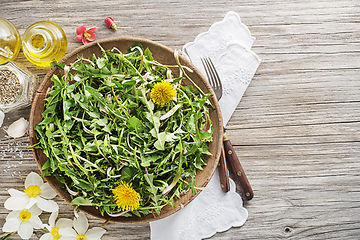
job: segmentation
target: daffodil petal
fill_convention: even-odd
[[[77,240],[77,236],[73,237],[63,236],[64,237],[60,237],[59,240]]]
[[[59,235],[63,237],[74,237],[76,239],[78,235],[75,230],[71,227],[67,228],[60,228],[59,231]]]
[[[65,228],[72,227],[73,223],[74,222],[70,219],[61,218],[56,222],[55,227],[60,228]]]
[[[43,180],[38,174],[34,172],[30,172],[28,176],[26,177],[25,184],[25,188],[27,188],[32,185],[36,185],[40,187],[44,184]]]
[[[7,219],[4,225],[3,226],[2,231],[5,232],[13,232],[18,230],[20,226],[21,222],[20,218],[17,215],[17,218],[11,218]]]
[[[41,190],[41,191],[39,195],[40,196],[46,199],[51,199],[55,197],[56,195],[56,193],[51,187],[48,183],[43,184],[40,188]]]
[[[83,212],[79,212],[79,218],[74,218],[73,224],[76,231],[80,234],[85,234],[89,226],[87,217],[86,216]]]
[[[25,208],[28,209],[29,209],[34,206],[35,202],[36,204],[37,202],[36,198],[31,197],[29,200],[29,201]]]
[[[106,230],[100,227],[95,227],[87,231],[87,233],[85,235],[86,239],[89,240],[96,240],[101,238],[102,236],[106,231]]]
[[[43,234],[39,240],[53,240],[54,239],[51,234],[52,233],[45,233],[44,236]]]
[[[26,207],[29,202],[29,198],[30,199],[26,194],[22,196],[17,196],[11,197],[6,200],[4,204],[4,207],[9,210],[22,210]]]
[[[47,200],[42,198],[39,196],[36,197],[37,202],[36,205],[42,210],[48,212],[52,212],[60,210],[58,205],[55,201],[51,200]]]
[[[33,233],[33,227],[30,222],[27,222],[25,221],[21,223],[19,227],[18,232],[19,236],[23,239],[29,239]]]
[[[39,209],[37,205],[33,205],[29,210],[30,211],[32,215],[39,216],[42,212],[42,210],[40,208]]]
[[[23,196],[27,196],[27,194],[25,192],[14,189],[9,189],[8,192],[9,193],[11,197]]]
[[[55,222],[58,216],[58,211],[53,211],[55,212],[52,212],[49,218],[49,224],[51,228],[55,227]]]
[[[29,219],[29,223],[33,226],[33,228],[37,229],[41,229],[46,225],[44,225],[39,217],[40,216],[31,216],[30,221]]]
[[[13,211],[11,212],[7,215],[6,220],[10,219],[11,218],[18,218],[19,216],[20,211]]]

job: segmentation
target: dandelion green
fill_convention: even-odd
[[[143,49],[141,44],[136,44],[126,53],[101,49],[103,53],[100,57],[94,56],[88,59],[81,57],[71,65],[69,71],[63,64],[55,64],[59,68],[65,70],[66,74],[57,74],[52,76],[53,86],[47,94],[41,122],[34,127],[40,142],[32,148],[41,148],[49,160],[41,167],[45,175],[53,174],[60,182],[64,183],[73,195],[71,204],[79,206],[84,205],[96,206],[104,216],[122,213],[116,204],[112,191],[123,181],[131,186],[140,195],[139,208],[121,215],[124,216],[145,216],[149,214],[160,214],[160,210],[167,205],[174,205],[174,200],[189,191],[195,192],[197,187],[195,183],[196,171],[203,168],[206,164],[205,155],[211,155],[207,144],[212,141],[212,129],[208,111],[212,108],[209,99],[210,93],[205,94],[196,86],[182,86],[181,81],[189,76],[175,78],[169,72],[169,68],[155,61],[149,49]],[[154,85],[166,80],[176,88],[176,98],[163,105],[154,104],[150,96]]]

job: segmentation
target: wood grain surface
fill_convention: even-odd
[[[100,1],[89,0],[17,1],[1,0],[0,16],[13,22],[22,34],[29,25],[40,20],[49,20],[55,22],[63,28],[68,38],[68,53],[82,45],[74,40],[76,27],[81,24],[89,27],[96,26],[97,39],[122,36],[140,37],[159,42],[173,49],[180,49],[186,43],[194,40],[197,35],[208,30],[213,23],[221,21],[229,10],[236,11],[256,39],[252,49],[262,61],[254,77],[227,126],[227,132],[254,191],[254,198],[244,205],[250,214],[244,226],[215,234],[212,239],[357,239],[360,233],[360,114],[360,5],[358,0],[297,0],[241,0],[165,1],[161,0],[135,1],[126,0]],[[25,178],[30,171],[38,171],[32,153],[24,148],[30,144],[28,136],[14,140],[7,137],[5,131],[0,130],[0,226],[4,224],[8,211],[1,205],[9,196],[6,190],[10,188],[22,189]],[[130,225],[110,223],[105,226],[107,232],[102,239],[150,239],[150,229],[148,224]],[[17,61],[25,65],[42,79],[49,69],[33,66],[20,51]],[[29,108],[7,114],[2,129],[21,117],[28,119]],[[61,209],[60,216],[72,218],[72,208],[58,197],[56,197]],[[106,26],[103,20],[109,16],[113,17],[119,27],[117,33]],[[101,221],[90,218],[90,226],[101,226]],[[35,231],[32,239],[39,239],[43,231]],[[21,239],[16,234],[10,239]],[[42,217],[47,220],[48,215],[44,213]]]

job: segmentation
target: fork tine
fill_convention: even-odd
[[[213,76],[214,84],[215,88],[219,88],[222,92],[222,86],[220,82],[220,78],[215,68],[211,59],[209,58],[207,58],[206,61],[211,71]]]
[[[207,75],[207,78],[211,86],[213,87],[212,77],[211,77],[208,68],[209,70],[209,67],[206,61],[206,59],[202,58],[201,57],[201,61],[204,67],[206,75]]]
[[[216,83],[214,81],[214,75],[210,65],[209,64],[208,60],[206,59],[208,58],[201,58],[201,60],[203,64],[207,77],[208,80],[210,84],[214,91],[215,91],[216,87]]]
[[[206,65],[206,68],[205,68],[208,73],[209,71],[209,74],[207,74],[211,76],[208,76],[209,80],[210,84],[215,91],[216,89],[216,83],[214,79],[215,77],[213,73],[213,71],[209,63],[208,58],[204,58],[204,61]]]
[[[208,57],[204,58],[201,58],[202,63],[204,67],[208,80],[215,93],[215,94],[219,101],[222,95],[222,86],[219,75],[218,74],[210,58]]]

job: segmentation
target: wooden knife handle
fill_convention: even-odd
[[[224,151],[222,147],[221,151],[220,160],[219,159],[218,169],[220,181],[222,191],[224,192],[228,192],[230,189],[229,179],[229,175],[227,167],[227,164],[225,160]]]
[[[224,150],[226,159],[230,172],[234,175],[235,179],[236,182],[241,186],[242,190],[242,198],[247,201],[252,199],[253,197],[253,192],[249,182],[242,167],[238,158],[228,137],[226,131],[224,134]]]

